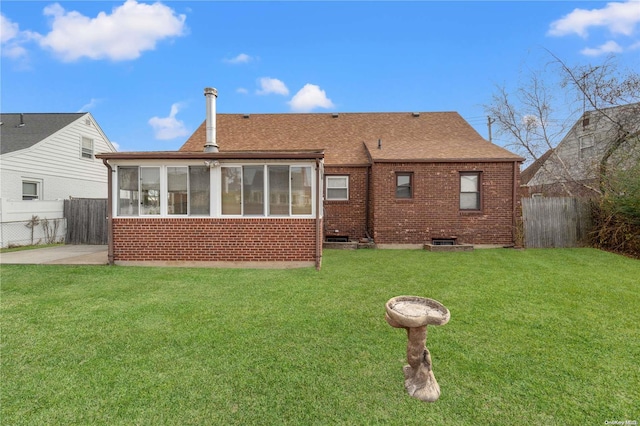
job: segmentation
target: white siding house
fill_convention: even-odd
[[[6,247],[12,239],[7,223],[28,220],[37,215],[41,218],[53,219],[62,217],[63,200],[70,198],[107,198],[107,175],[103,161],[95,158],[95,153],[116,152],[114,147],[90,113],[27,113],[23,114],[3,113],[0,117],[0,221],[3,225],[2,246]]]

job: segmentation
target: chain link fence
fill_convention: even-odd
[[[34,215],[30,220],[20,221],[4,222],[0,224],[0,236],[2,248],[43,244],[64,243],[65,239],[67,224],[65,218],[41,219]]]

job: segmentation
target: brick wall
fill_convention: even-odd
[[[357,240],[366,236],[366,195],[368,167],[325,167],[325,175],[349,175],[349,201],[324,201],[324,231],[325,237],[329,236],[344,236],[348,237],[352,240]]]
[[[287,219],[245,218],[237,219],[202,218],[113,218],[113,241],[114,261],[221,261],[244,262],[267,261],[287,261],[304,262],[315,261],[316,251],[316,219]]]
[[[374,239],[377,244],[421,244],[429,241],[433,238],[444,238],[457,237],[458,243],[481,244],[512,244],[514,235],[513,216],[513,163],[377,163],[372,166],[372,184],[375,188],[375,198],[373,202],[374,228]],[[459,210],[459,175],[461,171],[482,171],[482,210],[478,212],[465,212]],[[414,193],[412,199],[395,199],[395,172],[413,172]],[[520,211],[518,198],[515,210]],[[519,186],[519,168],[517,178]]]

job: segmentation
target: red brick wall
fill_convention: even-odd
[[[353,240],[357,240],[366,236],[366,194],[368,167],[325,167],[325,175],[349,175],[349,201],[333,201],[325,200],[324,205],[324,232],[325,236],[346,236]]]
[[[238,262],[261,261],[297,261],[302,262],[315,261],[316,251],[316,219],[277,219],[255,218],[248,219],[192,218],[113,218],[113,244],[115,261],[231,261]]]
[[[513,162],[502,163],[377,163],[372,166],[372,183],[375,188],[375,199],[373,203],[374,227],[374,241],[379,244],[419,244],[430,242],[432,238],[444,238],[457,237],[458,243],[481,244],[496,244],[505,245],[514,243],[513,208]],[[481,212],[464,212],[459,210],[459,175],[461,171],[482,171],[481,187],[482,207]],[[395,172],[413,172],[413,199],[395,199]],[[519,167],[516,176],[519,185]],[[519,213],[519,196],[516,207]]]

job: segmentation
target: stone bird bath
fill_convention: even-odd
[[[407,347],[407,357],[408,365],[403,367],[405,379],[405,387],[409,395],[423,401],[432,402],[436,401],[440,395],[440,389],[432,370],[432,363],[429,351],[426,347],[427,325],[444,325],[450,320],[450,311],[436,300],[415,296],[399,296],[390,299],[385,305],[386,311],[385,318],[389,325],[396,328],[406,328],[408,340]]]

